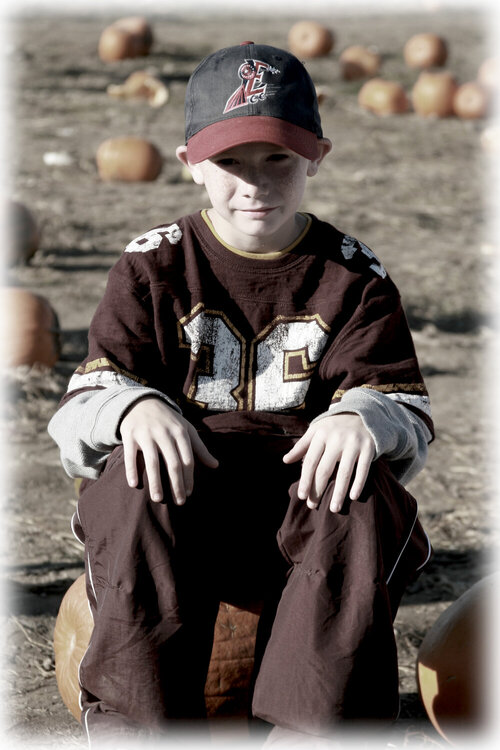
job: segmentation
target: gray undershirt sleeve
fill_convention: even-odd
[[[390,395],[366,388],[353,388],[345,393],[340,401],[314,419],[312,423],[329,416],[344,413],[355,413],[361,417],[375,444],[375,459],[383,457],[391,462],[391,469],[398,480],[403,484],[408,483],[424,466],[427,456],[428,445],[432,436],[425,422],[413,411],[394,399]]]
[[[113,386],[98,390],[88,390],[77,393],[54,414],[48,425],[48,432],[60,448],[61,461],[64,469],[69,476],[96,479],[99,475],[105,462],[114,448],[122,442],[119,433],[119,425],[126,411],[137,401],[145,397],[156,397],[161,399],[174,409],[180,411],[177,404],[161,392],[151,388],[136,386]]]

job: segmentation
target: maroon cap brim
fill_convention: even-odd
[[[271,116],[248,116],[234,117],[216,122],[204,128],[191,137],[187,143],[187,158],[192,163],[197,163],[212,157],[221,152],[239,145],[255,142],[266,142],[275,144],[291,150],[310,160],[316,160],[319,155],[318,137],[313,132]]]

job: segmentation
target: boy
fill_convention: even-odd
[[[302,63],[283,50],[247,42],[212,54],[195,69],[186,91],[186,142],[176,153],[208,195],[211,208],[149,231],[132,241],[109,275],[108,286],[90,327],[88,356],[75,373],[48,430],[61,447],[63,465],[70,476],[86,476],[74,521],[75,534],[85,542],[87,589],[94,620],[93,637],[81,665],[82,721],[90,734],[102,738],[146,727],[156,733],[176,722],[204,717],[203,692],[219,601],[262,607],[256,647],[253,715],[274,726],[269,741],[289,731],[329,738],[336,727],[395,718],[398,710],[397,665],[392,623],[403,589],[429,558],[429,544],[417,518],[416,502],[401,486],[422,467],[433,432],[428,399],[397,290],[372,252],[360,242],[299,209],[307,178],[314,176],[332,146],[322,133],[314,87]]]

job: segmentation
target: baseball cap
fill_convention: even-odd
[[[323,137],[315,87],[304,65],[294,55],[273,46],[245,42],[240,45],[224,48],[206,57],[197,67],[189,79],[186,92],[185,111],[187,155],[190,162],[197,163],[230,148],[247,143],[260,141],[269,142],[290,149],[311,160],[318,157],[318,139]]]

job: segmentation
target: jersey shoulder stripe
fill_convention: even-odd
[[[386,270],[375,254],[365,244],[353,237],[346,234],[342,240],[341,250],[342,254],[346,260],[350,260],[355,256],[360,253],[366,256],[371,262],[369,267],[382,278],[386,278],[387,274]]]
[[[178,224],[175,223],[170,225],[157,227],[139,236],[130,242],[126,247],[124,252],[129,253],[137,252],[144,253],[149,251],[158,249],[165,239],[172,245],[178,244],[182,238],[183,234]]]

